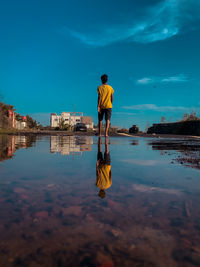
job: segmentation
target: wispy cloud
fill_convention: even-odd
[[[141,79],[139,79],[135,82],[142,85],[144,85],[149,84],[154,82],[155,81],[151,78],[145,77]]]
[[[128,112],[114,112],[111,114],[116,115],[120,115],[131,116],[136,115],[136,113]]]
[[[179,83],[188,82],[189,80],[187,76],[183,74],[178,74],[178,75],[166,77],[146,77],[136,80],[136,84],[142,85],[146,85],[154,83]]]
[[[147,160],[131,159],[127,159],[123,160],[123,162],[130,163],[130,164],[134,164],[144,166],[154,166],[159,164],[163,164],[163,162],[158,160]]]
[[[69,34],[74,37],[78,39],[85,44],[92,46],[105,46],[117,42],[122,41],[144,43],[150,43],[158,41],[165,40],[183,32],[193,29],[192,25],[196,22],[197,26],[200,19],[200,12],[196,12],[200,6],[200,2],[196,0],[189,0],[191,1],[183,0],[182,1],[176,0],[162,0],[154,6],[144,9],[143,13],[143,17],[135,19],[135,15],[133,12],[133,18],[132,22],[128,21],[124,21],[124,24],[114,25],[106,27],[96,28],[96,31],[92,33],[87,33],[81,32],[65,27],[61,29],[62,34]]]
[[[158,106],[154,104],[141,104],[139,105],[124,106],[121,108],[128,110],[146,111],[149,110],[159,112],[184,112],[199,111],[200,109],[199,107],[193,107],[175,106]]]
[[[157,187],[153,187],[145,185],[133,184],[132,187],[134,190],[144,193],[150,193],[159,192],[169,194],[178,195],[182,194],[182,192],[178,190],[174,189],[170,189]]]

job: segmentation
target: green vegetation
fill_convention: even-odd
[[[14,129],[10,128],[3,128],[1,129],[0,127],[0,134],[15,134],[21,132],[21,130]]]
[[[185,113],[183,116],[182,120],[180,121],[196,121],[200,120],[200,119],[198,116],[197,118],[196,112],[192,112],[189,114]]]
[[[27,127],[31,129],[37,129],[38,127],[38,123],[35,121],[37,120],[35,120],[31,117],[28,115],[26,115],[27,123]]]
[[[10,128],[11,126],[11,120],[10,122],[8,115],[9,117],[8,111],[10,110],[14,111],[14,109],[12,105],[8,105],[2,102],[0,102],[0,128]]]
[[[12,128],[12,122],[10,118],[9,120],[9,110],[14,112],[15,110],[13,106],[11,105],[6,104],[2,102],[0,102],[0,133],[14,133],[19,132],[21,131]],[[27,125],[26,129],[43,129],[43,126],[35,121],[33,118],[28,115],[26,115]],[[15,112],[15,120],[18,121],[23,121],[23,116]]]
[[[56,127],[55,130],[60,130],[72,132],[74,129],[74,127],[68,124],[67,125],[62,117],[59,123],[59,127]]]

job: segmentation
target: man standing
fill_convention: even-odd
[[[99,136],[101,136],[102,122],[105,113],[106,128],[105,131],[105,137],[109,136],[108,135],[108,131],[110,123],[111,116],[112,110],[113,95],[114,91],[112,87],[111,86],[107,84],[108,78],[109,77],[105,74],[101,76],[102,85],[100,87],[99,85],[97,90],[98,94],[98,120],[99,132]]]

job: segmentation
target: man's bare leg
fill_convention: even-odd
[[[101,152],[102,152],[101,149],[101,137],[99,137],[98,142],[98,153]]]
[[[102,121],[99,121],[98,125],[99,127],[99,136],[101,136],[102,123]]]
[[[106,154],[109,154],[109,149],[108,138],[106,136],[105,141],[105,150]]]
[[[110,121],[108,120],[106,120],[106,124],[105,137],[109,136],[108,135],[108,131],[110,123]]]

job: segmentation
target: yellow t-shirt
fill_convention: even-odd
[[[100,107],[102,109],[112,108],[111,96],[114,92],[113,88],[109,85],[105,84],[102,84],[100,87],[99,85],[97,91],[101,98]]]
[[[111,165],[104,164],[100,164],[100,165],[97,169],[97,173],[96,186],[100,189],[104,189],[104,190],[109,188],[112,184],[112,179],[110,177]]]

